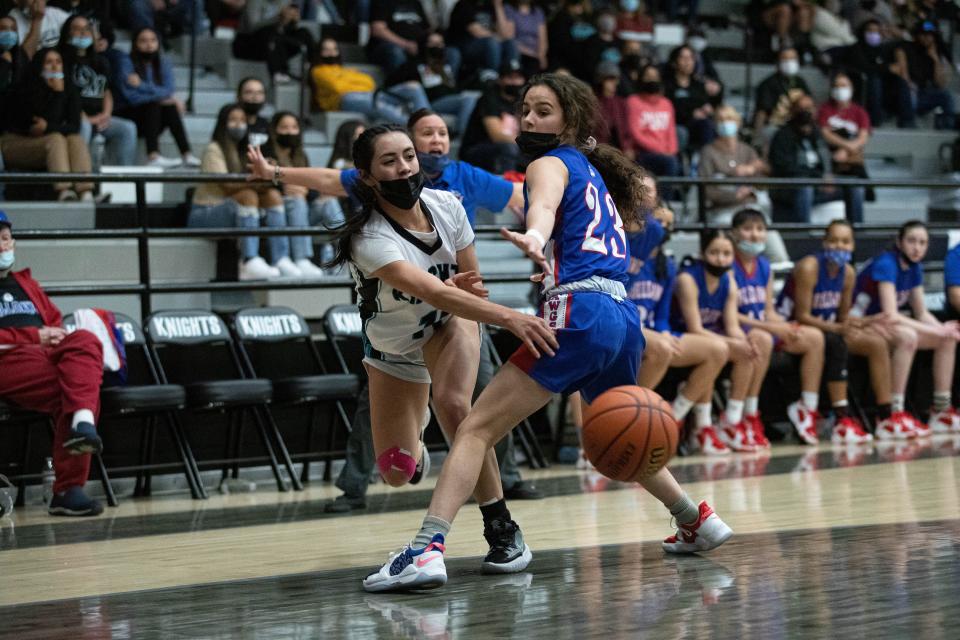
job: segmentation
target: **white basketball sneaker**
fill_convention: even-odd
[[[732,528],[725,524],[706,502],[702,501],[699,505],[699,517],[693,524],[678,524],[677,533],[663,540],[662,547],[666,552],[682,554],[693,553],[712,550],[727,541],[733,534]]]
[[[368,592],[402,591],[440,587],[446,583],[447,578],[443,556],[445,550],[443,534],[437,533],[426,547],[419,549],[413,549],[408,545],[400,551],[390,556],[387,562],[377,571],[367,576],[363,581],[363,589]]]

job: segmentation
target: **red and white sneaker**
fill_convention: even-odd
[[[796,401],[787,407],[787,414],[797,433],[801,440],[809,445],[816,445],[819,441],[817,433],[817,423],[819,416],[818,411],[812,411],[803,405],[801,401]]]
[[[833,429],[831,440],[836,444],[855,444],[868,443],[873,441],[873,436],[865,431],[861,423],[854,417],[846,416],[837,421]]]
[[[736,424],[730,424],[725,417],[721,419],[721,426],[719,434],[720,439],[732,450],[738,452],[752,452],[757,449],[754,445],[746,422],[742,420]]]
[[[727,541],[733,534],[732,528],[725,524],[706,502],[702,501],[699,505],[699,516],[696,522],[689,524],[678,524],[677,533],[662,541],[662,548],[669,553],[686,554],[712,550]]]
[[[759,413],[745,416],[745,420],[751,441],[755,448],[763,450],[771,448],[771,443],[765,435],[765,429]]]
[[[931,413],[928,423],[933,433],[940,434],[960,433],[960,414],[952,407],[945,410]]]
[[[714,426],[708,425],[698,429],[695,434],[696,442],[699,450],[705,455],[711,456],[724,455],[728,455],[732,452],[720,439]]]
[[[916,419],[905,412],[895,412],[889,418],[879,421],[876,426],[875,432],[877,440],[904,440],[915,438],[917,434],[913,425]]]

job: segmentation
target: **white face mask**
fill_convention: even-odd
[[[799,62],[794,59],[788,59],[780,62],[779,65],[780,72],[789,77],[795,76],[799,71]]]
[[[852,98],[853,92],[851,87],[839,86],[833,88],[831,91],[831,97],[836,101],[842,103],[849,102]]]
[[[0,272],[10,270],[14,264],[15,260],[15,255],[13,249],[8,251],[0,252]]]
[[[693,36],[688,39],[687,43],[695,52],[699,53],[705,50],[707,46],[707,41],[705,38],[697,36]]]

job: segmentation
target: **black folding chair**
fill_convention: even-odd
[[[169,436],[177,450],[184,475],[194,499],[204,499],[208,497],[201,481],[195,458],[181,423],[175,413],[186,405],[186,391],[181,385],[162,384],[156,367],[151,357],[144,334],[138,324],[130,317],[120,313],[114,313],[116,326],[122,335],[127,357],[127,383],[122,386],[104,387],[101,391],[101,421],[129,418],[139,418],[143,429],[142,433],[134,496],[150,496],[152,471],[170,468],[169,464],[153,464],[157,427],[160,419],[166,424]],[[63,325],[69,332],[74,330],[74,316],[70,314],[64,318]]]
[[[348,433],[352,427],[343,403],[355,401],[361,385],[359,377],[351,373],[330,373],[313,340],[306,320],[296,311],[287,307],[268,307],[241,310],[233,316],[231,328],[236,338],[235,345],[249,377],[262,376],[271,380],[273,385],[273,407],[310,405],[307,439],[307,453],[290,456],[296,460],[304,461],[299,482],[307,482],[309,475],[309,463],[311,459],[325,461],[324,480],[330,479],[336,432],[337,417]],[[317,420],[317,409],[322,405],[332,406],[334,411],[328,428],[326,448],[318,453],[314,451],[313,439]],[[264,416],[273,429],[278,429],[271,409],[265,407]]]
[[[225,413],[230,417],[223,459],[209,463],[222,468],[222,481],[226,480],[232,467],[232,477],[238,478],[244,419],[248,412],[255,422],[279,491],[287,491],[287,485],[282,476],[270,434],[259,410],[272,399],[272,383],[265,379],[245,379],[243,368],[235,350],[230,332],[221,318],[209,311],[197,310],[156,312],[147,320],[146,331],[150,351],[162,384],[181,383],[186,391],[186,409],[198,414]],[[288,474],[294,478],[292,463],[285,459]],[[279,433],[274,433],[278,446],[283,446]]]

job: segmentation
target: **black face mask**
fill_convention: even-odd
[[[278,145],[283,148],[292,149],[296,148],[300,146],[300,134],[277,134],[275,137]]]
[[[424,177],[422,172],[418,171],[417,173],[405,178],[379,182],[379,187],[380,195],[390,204],[401,209],[409,209],[413,207],[419,199],[420,194],[424,186]]]
[[[340,65],[342,60],[342,55],[336,55],[334,56],[324,56],[320,57],[320,64],[327,65]]]
[[[502,85],[501,90],[504,95],[510,99],[515,101],[520,98],[523,87],[522,85]]]
[[[639,83],[639,92],[645,94],[659,94],[662,89],[662,83],[658,81],[644,81]]]
[[[730,265],[724,266],[719,266],[713,265],[703,260],[704,269],[710,274],[716,277],[720,277],[724,275],[731,267]]]
[[[427,47],[425,51],[427,59],[440,61],[444,60],[445,56],[445,47]]]
[[[792,117],[792,123],[798,128],[803,128],[811,126],[813,123],[813,114],[808,111],[801,111]]]
[[[560,138],[555,134],[524,131],[519,134],[515,140],[521,152],[532,159],[537,159],[560,145]]]
[[[265,103],[259,102],[241,102],[241,107],[246,115],[251,116],[256,116],[262,109]]]

